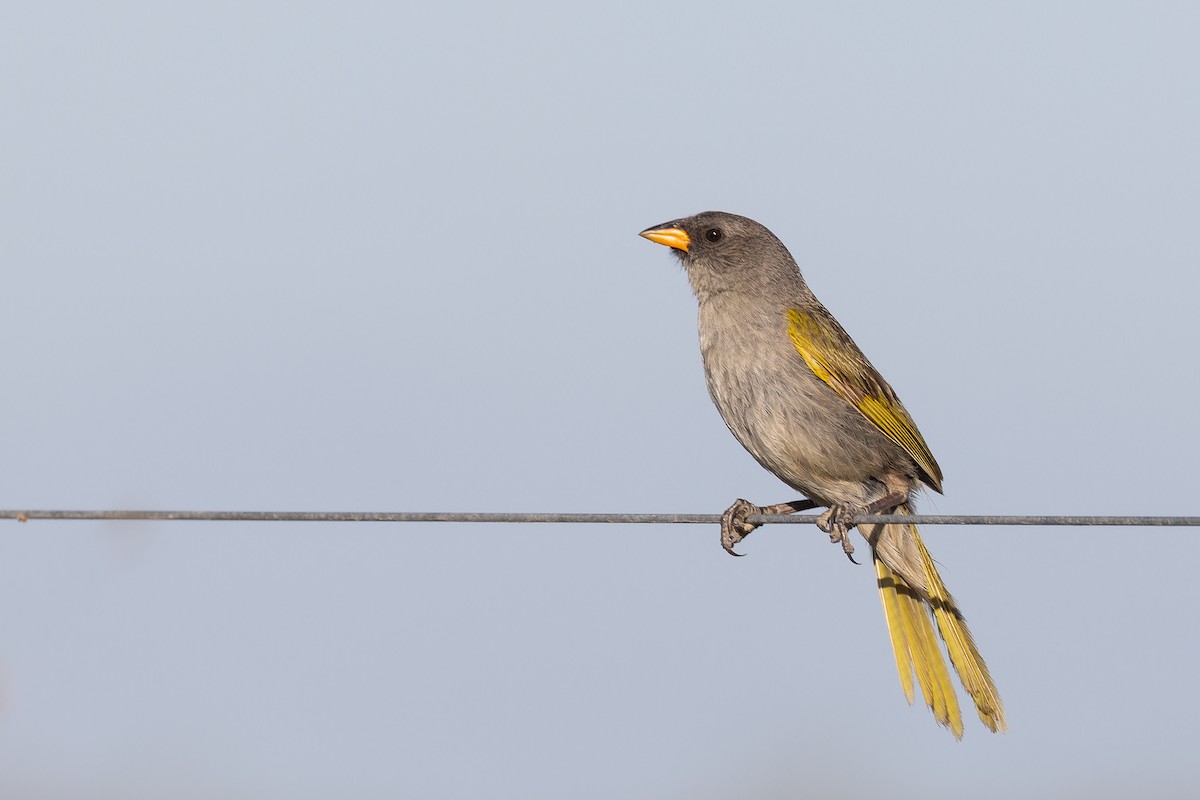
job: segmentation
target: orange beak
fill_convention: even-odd
[[[641,236],[659,244],[686,252],[690,244],[690,238],[684,230],[674,227],[648,229],[640,233]]]

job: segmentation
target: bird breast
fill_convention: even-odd
[[[793,488],[824,505],[832,502],[864,505],[879,495],[883,477],[905,469],[906,455],[856,409],[813,373],[788,336],[787,303],[767,313],[752,300],[725,293],[701,301],[698,318],[701,351],[709,393],[727,426],[740,443],[763,466]]]

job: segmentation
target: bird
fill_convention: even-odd
[[[722,514],[721,537],[724,549],[735,556],[734,546],[759,525],[748,518],[825,507],[816,524],[854,561],[849,532],[856,527],[868,543],[901,685],[910,706],[914,701],[914,680],[936,721],[961,740],[964,730],[959,700],[934,629],[940,635],[950,662],[985,727],[996,733],[1006,730],[1004,708],[997,689],[956,601],[946,588],[915,524],[855,524],[860,517],[876,514],[912,515],[914,494],[924,486],[942,493],[943,473],[901,399],[808,286],[789,250],[768,228],[750,218],[726,212],[709,211],[647,228],[640,236],[671,249],[681,262],[698,303],[699,341],[708,393],[730,431],[757,462],[805,497],[795,501],[760,507],[740,498]]]

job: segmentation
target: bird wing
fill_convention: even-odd
[[[914,422],[892,389],[869,363],[836,321],[824,309],[803,311],[794,308],[788,310],[789,334],[796,348],[814,374],[855,407],[881,431],[910,455],[924,474],[925,482],[937,491],[941,492],[942,472]]]

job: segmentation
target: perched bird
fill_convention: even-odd
[[[769,229],[749,218],[722,212],[706,212],[646,229],[641,236],[671,248],[681,260],[698,301],[699,339],[709,393],[729,429],[752,457],[807,499],[760,508],[739,498],[722,516],[722,543],[727,551],[756,527],[747,517],[827,507],[817,523],[849,556],[854,552],[848,534],[859,517],[875,513],[912,514],[912,494],[923,485],[942,492],[942,472],[919,431],[898,397],[833,316],[813,295],[788,250]],[[913,676],[936,719],[960,739],[964,728],[957,695],[934,633],[935,624],[954,667],[983,724],[996,733],[1005,730],[1004,712],[997,690],[953,597],[948,592],[914,525],[905,524],[864,524],[858,528],[869,544],[902,687],[910,704],[914,701]]]

